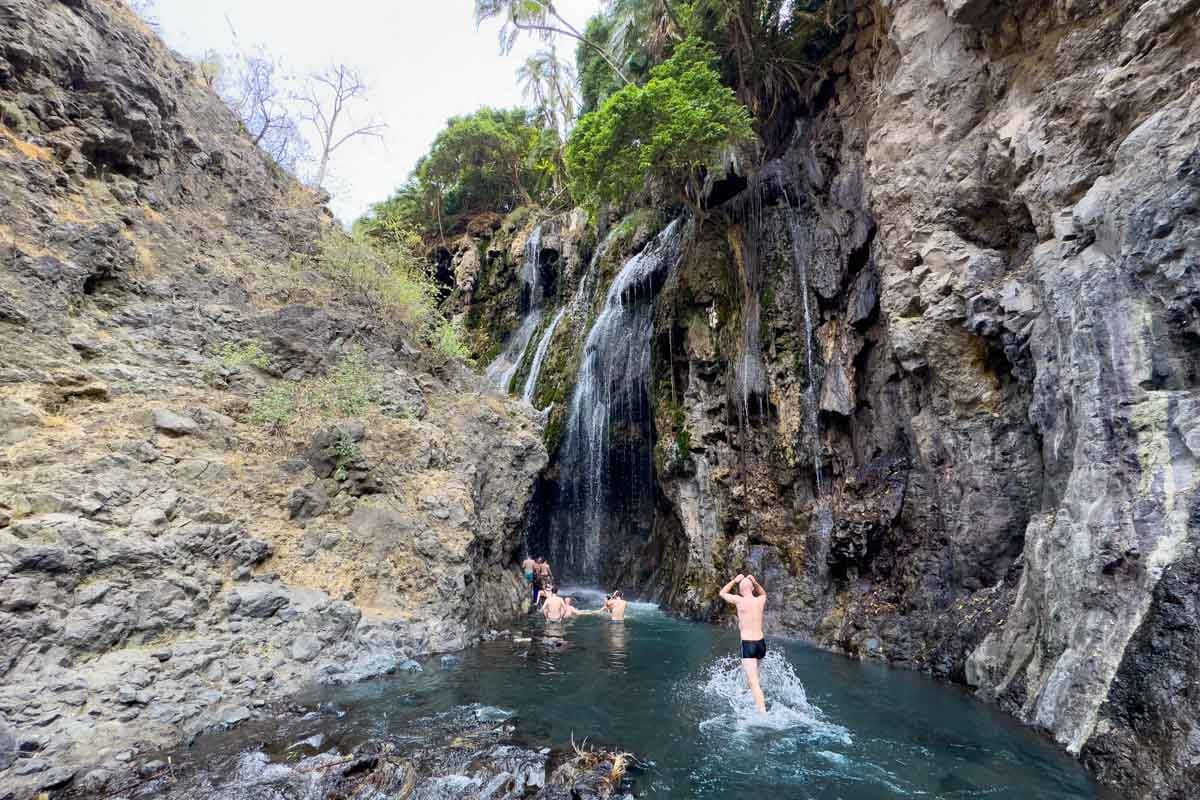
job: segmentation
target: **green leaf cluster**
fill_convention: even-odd
[[[722,83],[717,68],[717,57],[712,45],[694,36],[677,44],[670,58],[652,69],[645,85],[628,84],[607,98],[596,112],[583,116],[572,133],[565,156],[575,201],[595,208],[602,203],[622,201],[643,191],[647,178],[655,179],[688,204],[698,206],[700,181],[704,171],[718,168],[725,149],[753,138],[752,118],[731,89]]]
[[[356,229],[372,236],[386,236],[389,228],[410,228],[427,238],[444,237],[458,231],[470,218],[485,212],[505,213],[518,206],[544,200],[562,180],[562,165],[558,155],[561,143],[557,131],[525,109],[496,109],[485,107],[471,114],[451,118],[435,139],[428,153],[420,159],[411,177],[388,199],[373,206],[370,212],[356,223]]]

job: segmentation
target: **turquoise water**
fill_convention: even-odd
[[[523,627],[535,642],[495,641],[464,652],[447,665],[437,658],[424,661],[424,670],[323,693],[319,699],[340,711],[335,723],[321,723],[327,735],[344,739],[386,737],[409,739],[421,728],[412,721],[467,704],[483,704],[511,712],[523,737],[536,744],[566,745],[571,739],[621,747],[634,753],[646,763],[635,784],[639,798],[733,798],[872,800],[907,797],[1016,799],[1096,798],[1100,795],[1077,763],[1010,718],[959,690],[913,673],[854,661],[801,645],[768,640],[771,650],[762,670],[769,712],[765,721],[754,714],[734,651],[739,641],[735,631],[672,619],[650,605],[633,604],[624,626],[593,616],[553,625],[531,618]],[[540,643],[539,636],[561,636],[567,643],[555,649]],[[591,594],[582,605],[595,605]]]

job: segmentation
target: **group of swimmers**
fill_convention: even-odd
[[[719,590],[719,596],[736,608],[741,642],[741,658],[744,672],[756,707],[760,713],[766,714],[765,698],[760,683],[759,666],[767,651],[763,630],[763,619],[767,596],[766,591],[753,575],[739,573]],[[548,621],[557,622],[581,615],[609,614],[611,622],[624,622],[627,605],[618,590],[606,595],[603,607],[589,612],[574,608],[573,598],[560,596],[554,583],[550,568],[543,558],[529,558],[525,559],[522,566],[526,579],[533,588],[533,608],[540,611]]]
[[[524,575],[532,590],[532,610],[541,612],[547,621],[558,622],[578,616],[608,614],[611,622],[623,622],[626,614],[627,602],[618,590],[606,595],[603,606],[594,610],[582,610],[574,606],[574,598],[559,594],[549,565],[544,558],[527,557],[522,564]]]

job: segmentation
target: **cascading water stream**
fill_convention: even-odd
[[[819,419],[816,395],[816,384],[814,368],[814,326],[810,307],[808,273],[808,260],[804,251],[802,241],[803,232],[796,214],[792,209],[783,180],[779,177],[779,185],[788,209],[787,215],[790,227],[793,253],[793,265],[796,270],[802,302],[806,348],[806,366],[807,370],[806,403],[814,442],[813,451],[813,463],[818,498],[822,493],[822,479],[819,444],[820,440]]]
[[[610,286],[601,311],[587,337],[560,452],[561,500],[550,521],[550,555],[558,570],[577,580],[596,581],[603,575],[605,559],[611,557],[625,526],[637,525],[644,512],[652,509],[653,469],[651,435],[651,351],[655,296],[678,254],[682,223],[676,219],[640,252],[627,261]]]
[[[533,403],[539,377],[548,349],[558,325],[567,310],[567,306],[565,304],[556,314],[544,332],[538,344],[530,370],[523,389],[522,398],[527,403]]]
[[[521,302],[526,311],[516,331],[511,335],[503,350],[487,368],[486,377],[492,385],[504,392],[508,392],[513,378],[523,360],[529,344],[541,321],[543,293],[540,271],[541,237],[541,225],[536,225],[530,233],[525,245],[523,256]]]

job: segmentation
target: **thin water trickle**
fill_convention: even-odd
[[[425,659],[422,670],[354,686],[324,689],[297,701],[326,710],[310,719],[281,721],[273,734],[261,727],[204,737],[174,757],[176,766],[185,775],[196,769],[220,784],[263,781],[273,773],[262,742],[280,742],[271,753],[318,734],[329,751],[369,739],[389,741],[400,749],[420,747],[441,718],[467,712],[513,723],[529,745],[568,747],[571,741],[620,748],[636,755],[643,767],[635,771],[637,797],[657,800],[755,797],[818,800],[886,800],[911,797],[985,800],[1096,800],[1101,796],[1078,763],[1011,718],[962,691],[915,673],[857,661],[770,637],[761,675],[769,712],[765,720],[752,711],[736,651],[737,631],[670,618],[648,603],[631,604],[627,621],[618,625],[594,615],[551,626],[532,616],[513,629],[519,641],[496,641],[465,651],[448,668],[437,658]],[[271,796],[225,790],[189,792],[186,779],[172,797],[200,800]],[[594,608],[602,599],[595,590],[567,590],[583,608]],[[549,646],[542,636],[565,638],[566,645]]]
[[[557,570],[577,580],[598,580],[608,538],[620,524],[635,524],[652,502],[653,461],[650,438],[651,398],[651,346],[655,295],[678,254],[683,223],[675,219],[639,253],[627,260],[610,287],[602,308],[587,337],[572,399],[559,460],[562,483],[561,499],[550,520],[550,556]]]
[[[808,255],[803,250],[801,225],[796,212],[792,209],[782,177],[778,177],[779,186],[784,198],[791,235],[793,254],[793,265],[797,273],[797,279],[802,300],[806,349],[806,403],[813,440],[813,464],[818,497],[822,492],[822,477],[820,461],[820,441],[819,418],[816,395],[816,380],[814,368],[814,322],[810,306],[808,274]]]
[[[491,384],[503,392],[508,392],[514,376],[521,365],[530,342],[540,324],[544,291],[540,273],[541,237],[541,226],[537,225],[531,231],[524,247],[521,278],[522,286],[520,297],[524,315],[518,328],[509,338],[503,350],[486,369],[486,377]]]
[[[556,314],[544,332],[538,344],[530,370],[523,389],[522,398],[527,403],[533,403],[539,377],[549,347],[559,323],[567,310],[567,306],[565,304]]]

